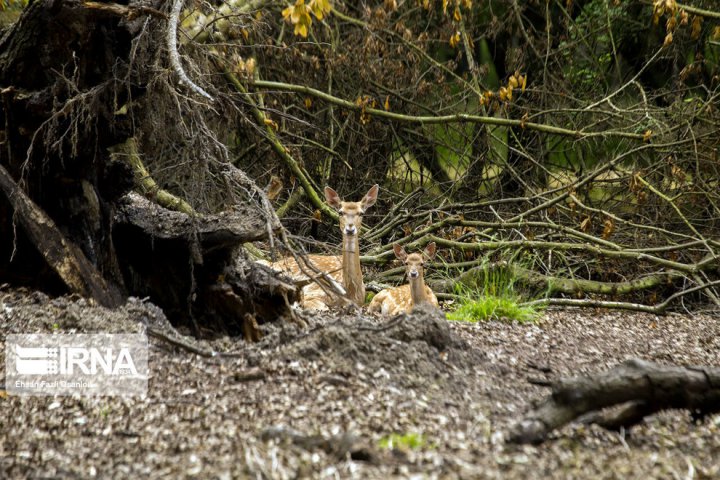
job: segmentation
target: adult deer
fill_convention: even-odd
[[[342,244],[342,255],[319,255],[313,254],[305,256],[309,265],[298,265],[297,261],[290,256],[269,264],[274,269],[284,272],[297,281],[309,280],[309,276],[317,277],[315,270],[326,274],[332,280],[341,285],[347,297],[356,304],[362,306],[365,300],[365,288],[360,263],[359,236],[363,216],[367,209],[376,202],[379,189],[379,185],[374,185],[359,202],[352,202],[342,201],[336,191],[329,187],[324,188],[326,202],[340,213],[340,227],[343,239]],[[301,304],[305,309],[324,309],[337,302],[318,283],[312,282],[303,287]]]
[[[408,254],[400,245],[394,245],[393,249],[396,257],[406,265],[406,273],[409,283],[398,287],[383,290],[374,297],[369,306],[371,312],[379,312],[383,315],[394,315],[405,312],[409,312],[417,305],[423,303],[439,307],[437,298],[430,288],[425,284],[424,277],[425,262],[433,259],[436,252],[436,246],[434,242],[428,244],[423,252]]]

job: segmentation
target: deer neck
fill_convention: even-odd
[[[349,298],[355,303],[359,305],[363,305],[365,298],[365,288],[360,263],[359,244],[358,235],[351,235],[343,234],[342,264],[343,268],[343,285]]]
[[[426,290],[425,286],[424,277],[421,275],[416,278],[411,278],[409,279],[411,298],[413,305],[417,305],[423,303],[429,303],[429,301]]]

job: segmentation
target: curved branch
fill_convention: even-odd
[[[545,275],[516,265],[501,262],[493,264],[476,266],[464,272],[457,277],[433,283],[433,288],[441,291],[450,292],[457,283],[468,285],[483,284],[482,280],[485,276],[492,275],[493,271],[503,270],[508,271],[511,278],[516,279],[519,283],[544,290],[548,296],[557,293],[572,295],[580,293],[606,295],[622,295],[653,288],[682,275],[676,272],[661,273],[623,282],[607,282],[581,279],[565,278]]]
[[[307,86],[264,80],[255,80],[250,82],[255,87],[267,88],[304,94],[309,95],[351,110],[358,111],[381,118],[403,122],[426,124],[439,124],[456,122],[465,123],[479,123],[489,125],[516,127],[564,136],[570,136],[576,139],[584,139],[596,137],[609,137],[626,138],[645,142],[646,138],[644,134],[609,130],[596,132],[586,132],[582,130],[573,130],[539,123],[496,117],[483,116],[461,113],[438,116],[414,116],[372,108],[363,107],[355,103]]]
[[[132,137],[127,139],[125,143],[111,147],[111,155],[124,154],[127,162],[133,171],[137,187],[143,196],[153,199],[160,205],[166,208],[184,213],[188,215],[194,215],[195,211],[189,203],[182,199],[161,188],[150,175],[142,161],[138,152],[136,140]]]
[[[166,39],[167,46],[172,67],[180,79],[180,83],[184,83],[192,90],[211,101],[214,101],[213,97],[189,78],[182,66],[177,48],[177,28],[181,11],[185,0],[174,0],[172,9],[168,25]]]

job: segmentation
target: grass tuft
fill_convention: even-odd
[[[455,287],[455,293],[458,297],[458,307],[447,315],[448,320],[473,322],[495,320],[504,320],[517,321],[521,323],[529,323],[537,321],[542,312],[542,307],[527,305],[523,305],[524,300],[521,295],[516,292],[514,279],[507,269],[490,268],[486,265],[482,274],[478,276],[474,285],[470,286],[459,284]]]
[[[535,322],[538,318],[541,312],[537,307],[520,305],[521,299],[518,297],[513,298],[506,296],[485,295],[477,298],[464,298],[457,309],[447,314],[448,320],[473,322],[506,319],[513,320],[523,323]]]

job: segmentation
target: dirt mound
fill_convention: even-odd
[[[467,343],[452,332],[443,313],[437,309],[420,307],[409,314],[402,314],[385,321],[363,316],[335,318],[316,327],[308,333],[289,339],[288,333],[273,335],[262,345],[263,356],[271,355],[287,362],[299,360],[319,362],[332,367],[335,373],[349,378],[360,371],[367,372],[376,379],[384,379],[400,386],[418,388],[430,384],[441,385],[447,392],[462,391],[466,386],[458,372],[485,360],[484,356],[476,350],[469,349]],[[253,364],[260,365],[262,361],[255,356]]]

